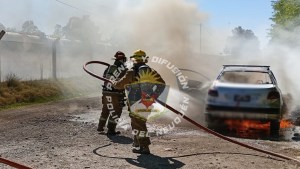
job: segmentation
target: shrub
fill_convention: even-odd
[[[9,73],[6,77],[7,88],[8,87],[17,87],[21,84],[20,81],[21,79],[14,74],[13,73]]]

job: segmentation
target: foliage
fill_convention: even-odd
[[[81,18],[79,17],[71,17],[68,22],[64,27],[58,24],[55,25],[53,34],[49,36],[56,38],[66,38],[72,40],[76,40],[87,41],[91,42],[100,40],[97,38],[100,36],[99,31],[99,27],[91,20],[89,16],[82,16]],[[45,39],[46,35],[46,34],[38,29],[38,27],[36,26],[32,20],[26,20],[22,25],[22,29],[20,30],[15,29],[17,28],[9,28],[4,25],[0,23],[0,30],[2,29],[8,31],[6,32],[11,32],[22,33],[22,34],[39,36]]]
[[[18,32],[16,28],[11,28],[7,27],[6,30],[8,32],[13,32],[18,33],[19,31]]]
[[[63,36],[64,34],[65,38],[73,40],[92,41],[96,41],[99,34],[99,32],[98,34],[99,29],[96,25],[96,24],[92,22],[89,16],[84,16],[81,18],[77,17],[73,17],[69,19],[69,21],[66,26],[62,28]]]
[[[24,33],[30,35],[34,35],[42,37],[45,37],[45,33],[41,32],[38,28],[34,23],[32,20],[27,20],[29,21],[26,21],[23,23],[21,33]]]
[[[0,24],[0,32],[2,30],[6,30],[5,26],[1,23]]]
[[[16,87],[20,86],[20,81],[21,79],[14,74],[13,73],[9,73],[6,77],[5,80],[6,78],[7,87]]]
[[[94,87],[99,84],[92,83],[88,83],[87,84],[88,80],[80,78],[69,78],[71,79],[49,80],[39,80],[23,81],[19,81],[19,85],[16,87],[8,87],[7,82],[0,83],[0,110],[3,109],[18,106],[30,104],[39,103],[69,98],[88,95],[93,93],[99,89]]]
[[[286,37],[286,33],[291,33],[298,29],[300,25],[300,0],[275,0],[277,1],[272,1],[272,6],[274,11],[273,14],[272,18],[270,18],[274,23],[271,28],[270,35],[272,38],[272,40],[288,38],[291,38],[287,36]],[[286,32],[283,36],[282,32]]]
[[[225,54],[234,55],[232,56],[237,56],[246,55],[243,53],[246,53],[250,51],[252,52],[259,51],[259,43],[258,39],[255,35],[252,30],[247,29],[243,29],[240,25],[232,30],[232,36],[227,39],[227,45],[225,49],[224,50]]]
[[[54,28],[54,31],[52,35],[51,36],[51,37],[56,38],[62,38],[63,36],[62,26],[58,24],[56,24]]]

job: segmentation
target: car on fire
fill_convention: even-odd
[[[280,121],[282,117],[283,105],[283,99],[282,94],[275,77],[269,66],[251,65],[223,65],[223,68],[208,90],[205,107],[205,118],[208,128],[214,129],[215,126],[220,124],[223,120],[230,119],[252,120],[264,122],[270,122],[270,134],[279,134],[280,125]]]

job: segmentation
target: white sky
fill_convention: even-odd
[[[4,24],[7,27],[13,27],[21,30],[21,25],[27,20],[33,20],[40,30],[48,34],[52,33],[56,24],[59,24],[65,26],[71,16],[76,16],[80,17],[84,15],[89,15],[98,19],[98,20],[102,19],[107,21],[112,20],[115,14],[120,14],[123,10],[127,10],[146,0],[84,0],[85,1],[79,0],[0,0],[0,23]],[[241,26],[245,29],[251,29],[259,39],[263,48],[269,40],[267,36],[271,23],[270,18],[272,15],[271,1],[261,0],[188,0],[186,1],[193,2],[197,5],[199,10],[208,14],[209,20],[204,24],[202,29],[204,33],[211,28],[218,30],[219,29],[227,30],[228,35],[234,27]]]

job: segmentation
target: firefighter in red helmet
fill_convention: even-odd
[[[103,104],[102,111],[99,121],[97,131],[101,134],[105,134],[104,128],[107,122],[107,127],[108,129],[106,134],[111,135],[121,134],[120,133],[120,131],[116,131],[117,122],[121,115],[123,107],[125,106],[125,94],[124,89],[115,89],[112,85],[111,83],[107,82],[106,81],[102,87],[102,106]],[[114,58],[114,63],[107,68],[104,72],[103,77],[112,80],[119,80],[126,73],[127,69],[125,65],[125,63],[127,59],[124,53],[120,51],[119,51],[115,53]]]
[[[134,153],[146,154],[150,154],[149,144],[151,144],[146,124],[147,118],[134,111],[131,105],[137,104],[147,100],[151,100],[151,104],[164,90],[165,86],[165,82],[159,74],[155,70],[151,68],[147,65],[148,59],[145,52],[141,50],[137,50],[130,58],[133,63],[132,69],[127,71],[125,75],[119,80],[114,82],[113,85],[116,89],[122,89],[126,88],[127,96],[127,102],[129,110],[129,115],[131,119],[131,125],[134,137],[134,141],[132,149]],[[155,79],[155,82],[152,80]]]

